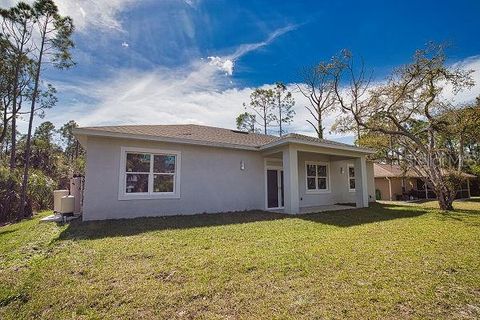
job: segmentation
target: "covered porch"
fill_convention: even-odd
[[[363,152],[354,146],[349,150],[349,146],[342,148],[336,145],[330,147],[290,143],[281,147],[272,148],[263,152],[265,165],[265,209],[277,212],[292,214],[300,214],[325,211],[329,211],[368,207],[370,201],[374,201],[374,187],[373,164],[366,161],[367,152]]]

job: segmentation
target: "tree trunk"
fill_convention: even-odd
[[[318,137],[319,139],[323,139],[324,138],[323,133],[322,116],[322,112],[320,108],[318,110],[318,124],[317,122],[318,128]]]
[[[12,113],[11,132],[11,138],[10,159],[10,169],[12,170],[16,168],[16,110],[15,112],[16,106],[16,98],[14,98]]]
[[[264,134],[267,135],[267,120],[266,109],[264,106]]]
[[[5,139],[7,132],[8,128],[8,124],[9,120],[7,116],[7,106],[4,105],[0,102],[3,106],[2,108],[4,113],[3,118],[3,123],[0,135],[0,145],[2,145]]]
[[[36,100],[38,93],[39,82],[42,63],[43,54],[46,37],[46,31],[48,23],[48,19],[47,17],[41,36],[41,42],[37,64],[37,68],[34,81],[34,88],[32,94],[31,106],[30,110],[29,123],[26,143],[25,150],[24,169],[21,192],[20,213],[20,217],[24,217],[26,202],[26,197],[28,181],[30,160],[31,146],[31,139],[32,133],[33,121],[35,110]]]
[[[278,104],[279,114],[279,136],[281,137],[283,135],[282,128],[282,112],[281,103],[280,94],[278,94],[278,100],[279,106]]]
[[[446,192],[442,190],[436,192],[439,204],[440,210],[445,211],[450,211],[454,210],[453,205],[453,198],[455,197],[452,197]]]
[[[463,166],[464,162],[464,141],[463,134],[460,134],[459,142],[458,159],[458,171],[462,171]]]
[[[21,41],[18,55],[15,67],[14,81],[12,91],[13,92],[12,107],[11,141],[10,158],[10,169],[12,170],[16,168],[16,129],[17,105],[17,101],[19,93],[19,88],[18,84],[21,67],[23,51],[25,42],[25,38],[27,34],[27,26],[25,21],[23,24],[23,29]]]

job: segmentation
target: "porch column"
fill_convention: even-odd
[[[360,157],[355,159],[355,165],[354,163],[356,181],[355,185],[356,197],[356,207],[360,208],[364,207],[368,207],[368,186],[367,179],[366,160],[364,155]]]
[[[289,146],[283,150],[283,159],[284,181],[284,202],[285,212],[289,214],[299,214],[299,197],[298,162],[298,154],[297,149],[291,146]]]

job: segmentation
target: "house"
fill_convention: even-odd
[[[374,163],[374,171],[376,195],[376,200],[403,200],[426,199],[435,199],[436,195],[430,187],[424,183],[421,176],[412,169],[406,170],[399,165]],[[465,180],[457,194],[457,198],[470,198],[470,179],[476,178],[476,176],[464,173]]]
[[[83,214],[83,220],[113,219],[151,216],[222,212],[260,209],[295,214],[308,212],[323,206],[331,206],[337,204],[352,204],[358,207],[367,207],[375,198],[373,163],[365,161],[371,150],[340,143],[292,133],[279,137],[220,128],[188,124],[184,125],[143,125],[88,127],[74,129],[74,134],[86,150],[86,175]]]

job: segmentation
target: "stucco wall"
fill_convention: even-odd
[[[299,152],[298,156],[299,160],[298,163],[300,203],[300,207],[308,207],[320,205],[326,205],[338,203],[355,203],[355,192],[349,192],[348,187],[348,180],[346,166],[349,161],[332,161],[330,156],[319,154],[307,153]],[[329,163],[330,167],[329,169],[330,173],[329,177],[330,181],[329,191],[316,193],[307,192],[306,185],[306,161],[321,162],[325,162]],[[344,166],[344,171],[342,175],[340,172],[340,167]],[[353,164],[353,160],[348,163]]]
[[[374,202],[376,201],[375,192],[375,187],[374,168],[374,163],[371,161],[367,161],[366,165],[367,167],[368,190],[369,200],[369,202]]]
[[[356,203],[356,191],[349,191],[348,170],[348,165],[354,165],[354,160],[333,160],[336,158],[327,155],[299,152],[299,160],[298,162],[300,203],[300,207],[307,207],[340,203]],[[330,166],[330,190],[327,192],[314,194],[307,192],[306,185],[306,175],[305,162],[309,161],[328,162]],[[375,194],[374,184],[373,163],[367,162],[368,195],[370,201],[375,201],[374,192]]]
[[[83,216],[83,220],[114,219],[132,217],[166,215],[187,214],[257,209],[263,209],[265,200],[264,191],[264,166],[263,157],[258,152],[205,147],[131,140],[124,140],[109,138],[90,138],[87,143],[87,165],[85,195],[85,202]],[[133,147],[173,150],[181,152],[181,175],[180,198],[174,199],[118,200],[121,147]],[[240,160],[245,161],[245,171],[240,170]]]
[[[83,219],[89,220],[113,219],[151,216],[222,212],[258,209],[265,210],[265,184],[264,157],[260,152],[178,144],[111,138],[89,137],[87,143],[87,161]],[[119,200],[119,180],[121,152],[121,147],[129,147],[176,151],[181,152],[180,197],[173,199],[151,199]],[[329,155],[298,152],[298,162],[300,207],[305,207],[341,203],[355,203],[355,192],[348,191],[348,175],[347,164],[354,164],[354,160],[337,160]],[[306,190],[305,161],[321,161],[330,163],[330,193],[308,194]],[[373,166],[367,162],[367,174],[370,199],[374,199]],[[240,170],[240,161],[245,162],[245,170]],[[340,167],[344,168],[342,174]]]

